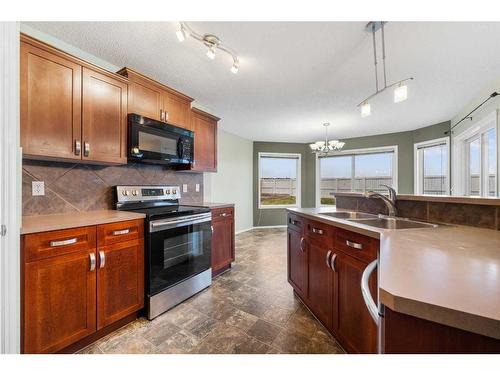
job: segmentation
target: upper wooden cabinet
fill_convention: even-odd
[[[20,95],[21,141],[24,155],[73,159],[81,159],[75,152],[76,141],[81,141],[81,83],[82,67],[73,61],[65,58],[62,54],[50,52],[27,42],[27,38],[22,35],[20,53]]]
[[[127,84],[103,74],[84,67],[83,72],[83,120],[82,132],[83,148],[83,159],[91,161],[101,161],[113,163],[126,163],[127,159],[126,147],[127,131]]]
[[[43,159],[81,160],[94,163],[117,164],[126,163],[126,121],[128,81],[122,77],[85,62],[25,35],[21,35],[20,64],[20,86],[21,141],[24,158]]]
[[[192,168],[193,171],[206,172],[217,172],[217,126],[220,119],[217,117],[193,107],[191,114],[192,131],[194,131],[195,142],[194,153],[194,162]]]
[[[138,114],[153,119],[171,124],[191,131],[190,114],[191,103],[193,99],[177,91],[147,77],[129,68],[125,67],[117,73],[127,77],[130,81],[129,92],[129,103],[128,112]]]

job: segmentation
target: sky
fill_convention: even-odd
[[[261,160],[261,177],[266,178],[297,178],[297,165],[298,159],[272,158],[267,157],[263,157]]]

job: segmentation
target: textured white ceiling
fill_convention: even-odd
[[[195,98],[198,103],[222,118],[221,127],[231,132],[253,140],[292,142],[308,142],[323,136],[322,122],[332,122],[331,136],[342,138],[411,130],[451,119],[489,83],[500,76],[500,23],[455,23],[391,22],[386,25],[387,70],[389,83],[410,76],[416,77],[409,85],[409,100],[394,105],[391,91],[378,96],[372,103],[372,116],[361,119],[356,105],[375,90],[371,34],[364,32],[365,22],[194,22],[190,24],[198,33],[214,33],[240,54],[240,71],[236,76],[229,72],[231,61],[229,56],[219,53],[213,61],[205,57],[206,48],[191,38],[180,44],[175,37],[177,22],[29,22],[28,25],[99,57],[115,65],[132,67]]]

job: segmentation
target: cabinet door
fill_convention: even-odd
[[[141,309],[144,305],[144,248],[143,239],[117,243],[106,247],[98,248],[98,255],[97,296],[97,328],[100,329],[132,313]]]
[[[114,163],[126,163],[126,123],[127,101],[127,84],[121,81],[87,68],[83,68],[83,105],[82,152],[84,160]]]
[[[25,42],[21,42],[20,57],[20,101],[21,141],[24,156],[52,158],[80,159],[81,155],[75,148],[76,142],[81,142],[81,66],[54,53],[50,53]]]
[[[162,90],[155,86],[146,83],[134,78],[134,81],[130,82],[129,87],[129,95],[128,112],[137,114],[156,120],[160,121],[160,112],[162,109]]]
[[[200,171],[213,172],[217,171],[217,122],[197,113],[193,113],[193,128],[195,140],[194,155],[194,163],[193,170]]]
[[[190,102],[176,95],[171,93],[165,92],[163,96],[163,109],[166,113],[165,116],[166,116],[165,121],[169,123],[188,130],[191,130],[190,115]]]
[[[288,282],[294,287],[295,291],[304,298],[307,298],[307,252],[308,250],[305,238],[298,232],[288,229],[287,233],[288,259]]]
[[[329,263],[332,252],[331,247],[320,241],[310,241],[308,248],[308,298],[311,309],[314,313],[323,323],[327,327],[331,327],[332,322],[333,296],[333,289],[334,275]]]
[[[221,219],[212,221],[213,230],[212,237],[212,252],[211,256],[212,272],[214,274],[220,269],[229,265],[233,259],[233,254],[234,240],[233,236],[234,230],[234,223],[232,219]]]
[[[377,326],[372,319],[368,311],[363,299],[360,286],[362,274],[367,264],[340,252],[337,252],[337,257],[335,261],[335,268],[338,275],[338,331],[348,352],[359,353],[376,353]],[[372,292],[376,290],[376,274],[375,272],[370,280],[370,285]]]
[[[95,256],[95,250],[87,250],[65,255],[52,257],[47,259],[26,263],[24,271],[24,331],[23,345],[25,353],[53,353],[96,331],[96,271],[91,269],[91,262],[90,258]]]

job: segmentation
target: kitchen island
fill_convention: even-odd
[[[344,219],[324,215],[325,212],[336,212],[334,208],[314,209],[289,209],[288,228],[292,231],[297,217],[304,219],[302,236],[298,240],[306,241],[308,231],[320,230],[326,235],[332,235],[332,240],[325,241],[323,247],[337,254],[340,233],[349,233],[378,241],[378,285],[372,293],[374,299],[378,298],[382,314],[377,331],[381,334],[377,348],[377,352],[435,352],[435,347],[426,347],[426,337],[421,336],[427,332],[437,341],[440,334],[455,338],[454,343],[447,348],[440,346],[444,352],[500,352],[500,231],[453,225],[443,225],[419,229],[407,229],[387,230]],[[307,282],[316,276],[304,272],[304,287],[299,297],[307,301],[309,297]],[[333,310],[338,309],[339,297],[334,295],[332,299]],[[330,233],[317,227],[316,223],[332,228]],[[354,249],[354,257],[358,257],[364,250]],[[339,320],[338,312],[333,312],[333,319]],[[304,263],[315,256],[307,254]],[[312,253],[313,247],[306,247],[306,252]],[[354,278],[349,282],[362,282]],[[405,329],[399,336],[396,331]],[[334,327],[330,332],[337,334]],[[343,275],[335,276],[341,280]],[[411,334],[416,335],[412,341]]]

